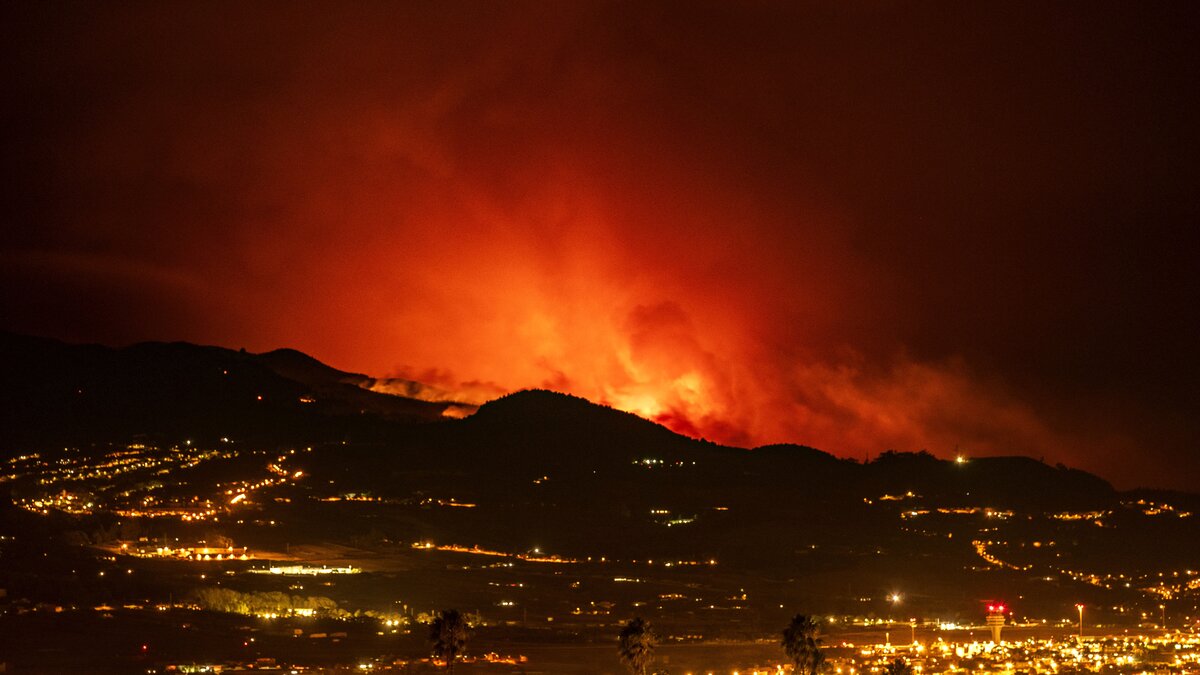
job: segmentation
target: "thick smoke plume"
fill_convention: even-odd
[[[1172,483],[1200,479],[1194,464],[1169,477],[1150,469],[1195,447],[1194,349],[1196,289],[1188,247],[1174,237],[1186,208],[1182,152],[1126,130],[1168,129],[1194,140],[1196,125],[1186,106],[1138,108],[1192,73],[1161,38],[1147,68],[1130,73],[1128,42],[1103,31],[1156,32],[1170,17],[1080,22],[1048,6],[1035,21],[955,6],[937,22],[834,5],[797,11],[720,4],[680,8],[577,3],[471,4],[469,11],[436,3],[266,11],[234,5],[97,7],[71,14],[27,7],[7,23],[9,220],[0,253],[8,328],[85,340],[187,339],[262,350],[288,344],[345,369],[420,382],[468,403],[529,386],[563,390],[636,412],[685,433],[740,445],[798,441],[855,458],[889,449],[1025,454],[1076,464],[1128,482]],[[1086,76],[1058,58],[1065,53],[1091,65]]]

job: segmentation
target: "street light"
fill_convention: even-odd
[[[1165,612],[1165,604],[1159,604],[1159,608],[1161,612],[1161,626],[1164,631],[1166,631]]]
[[[897,592],[892,592],[887,597],[894,609],[900,602],[902,598],[901,594]],[[888,630],[885,634],[887,643],[890,644],[890,631],[894,626],[894,617],[889,611],[888,622]]]
[[[1083,616],[1084,604],[1075,604],[1079,614],[1079,638],[1082,639],[1083,635]]]

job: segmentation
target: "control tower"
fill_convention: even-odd
[[[988,613],[986,619],[986,625],[990,628],[991,634],[992,642],[1000,645],[1002,641],[1001,634],[1002,629],[1005,624],[1005,613],[1007,608],[1002,604],[992,604],[988,606]]]

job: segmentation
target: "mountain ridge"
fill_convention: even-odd
[[[224,437],[236,434],[273,441],[391,438],[413,423],[446,421],[447,410],[463,404],[425,401],[370,390],[371,376],[340,370],[296,349],[282,348],[259,353],[181,342],[143,342],[116,349],[96,344],[72,344],[41,337],[0,332],[0,371],[6,384],[0,392],[5,431],[0,431],[0,443],[11,447],[37,440],[39,433],[56,440],[101,440],[138,435]],[[799,444],[771,444],[747,450],[680,435],[657,422],[576,396],[544,389],[526,389],[501,396],[478,407],[477,413],[448,428],[442,443],[491,443],[509,457],[519,450],[551,462],[569,446],[574,453],[597,454],[624,447],[635,455],[650,448],[673,459],[736,459],[767,473],[784,467],[832,477],[851,476],[853,466],[865,468],[861,475],[883,484],[903,479],[915,486],[936,489],[933,477],[944,480],[955,464],[924,453],[885,452],[865,464]],[[958,477],[988,472],[992,481],[978,479],[975,489],[990,494],[1021,490],[1023,481],[1044,491],[1117,493],[1106,480],[1076,468],[1051,467],[1027,456],[972,458],[970,470],[958,467]]]
[[[381,422],[438,421],[453,402],[436,403],[370,391],[354,384],[357,374],[342,372],[296,350],[259,353],[181,342],[142,342],[118,348],[95,345],[74,345],[47,338],[4,333],[0,335],[0,421],[0,444],[9,446],[41,442],[83,442],[145,436],[169,439],[239,437],[279,441],[307,436],[341,436],[350,429],[377,426]]]

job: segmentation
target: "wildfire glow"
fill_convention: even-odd
[[[917,199],[927,177],[909,170],[909,134],[860,129],[841,115],[822,119],[804,97],[783,96],[766,108],[754,58],[777,58],[756,39],[728,59],[708,49],[672,57],[576,24],[593,13],[566,4],[543,24],[490,18],[470,44],[416,29],[402,41],[367,19],[330,34],[373,36],[351,45],[312,41],[279,26],[279,45],[247,41],[298,68],[271,68],[272,60],[236,51],[196,50],[152,30],[137,41],[95,40],[77,53],[136,50],[110,62],[149,68],[164,53],[195,63],[179,86],[122,89],[89,99],[80,114],[95,121],[44,151],[47,172],[26,178],[54,217],[29,230],[47,232],[5,252],[4,268],[52,296],[28,307],[66,307],[22,328],[70,336],[76,324],[89,328],[81,339],[114,343],[182,339],[259,351],[293,346],[339,368],[380,376],[379,390],[408,393],[406,382],[422,382],[421,396],[477,404],[521,388],[542,387],[571,393],[641,414],[683,433],[741,445],[797,441],[856,458],[888,448],[946,453],[960,442],[976,456],[1014,452],[1063,460],[1062,448],[1088,448],[1088,457],[1115,457],[1138,445],[1094,424],[1094,407],[1083,406],[1085,424],[1062,423],[1075,412],[1040,405],[1000,377],[1031,365],[1012,338],[1056,334],[1080,322],[1063,321],[1053,283],[1006,274],[1014,256],[1042,255],[1023,269],[1053,270],[1055,246],[1027,246],[1022,235],[992,256],[992,229],[963,227],[958,192],[938,190],[954,216],[926,223],[919,209],[896,209],[898,197]],[[836,68],[817,68],[805,85],[838,97],[857,92],[874,111],[876,89]],[[965,294],[955,275],[976,260],[996,292]],[[700,67],[717,97],[694,93],[668,64]],[[866,139],[879,156],[850,157],[840,139]],[[95,76],[91,56],[55,87]],[[249,85],[232,87],[221,78],[246,69]],[[982,184],[1004,184],[1024,177],[1007,173]],[[904,169],[873,174],[892,165],[890,147]],[[1009,212],[979,206],[970,217]]]

